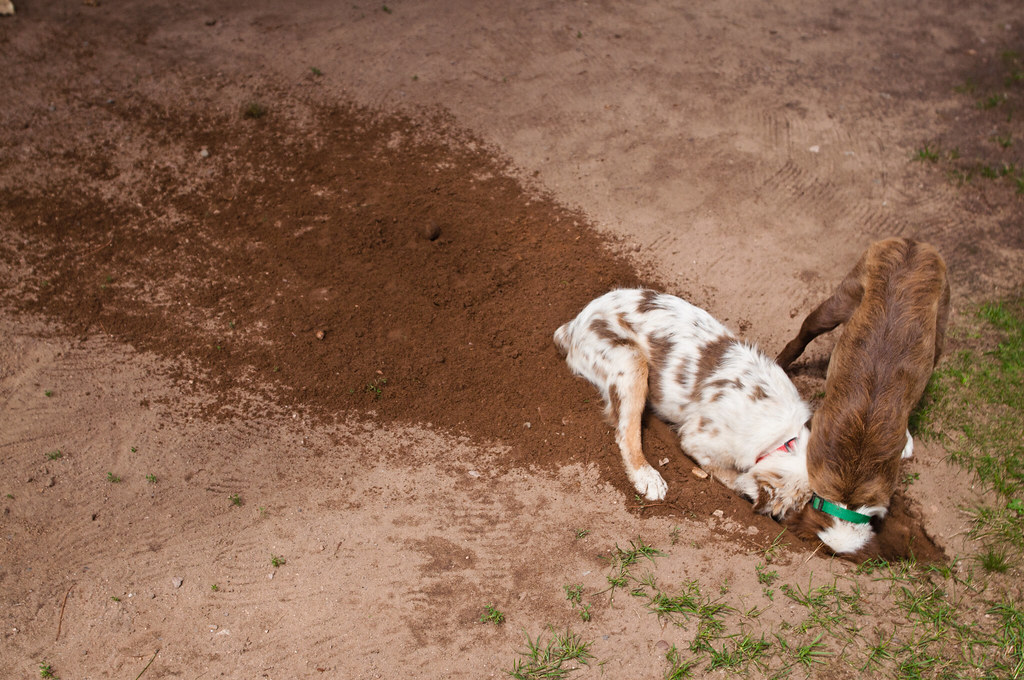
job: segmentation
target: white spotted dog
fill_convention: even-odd
[[[628,478],[639,493],[649,500],[664,500],[668,484],[644,457],[641,444],[641,418],[648,400],[655,414],[675,428],[685,451],[699,464],[726,481],[735,490],[753,501],[756,511],[782,518],[792,510],[802,508],[811,497],[805,460],[810,411],[783,370],[755,348],[739,341],[730,331],[708,313],[677,297],[641,289],[623,289],[610,292],[588,304],[576,318],[560,327],[553,337],[573,373],[587,379],[599,389],[614,427]]]

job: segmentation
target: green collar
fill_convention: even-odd
[[[857,524],[864,524],[870,522],[871,516],[847,509],[825,500],[816,494],[813,494],[810,503],[812,508],[833,516],[845,521]]]

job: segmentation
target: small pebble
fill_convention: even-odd
[[[323,340],[325,336],[325,331],[321,329],[316,331],[315,335],[318,340]]]
[[[174,577],[172,580],[173,585],[176,589],[181,587],[183,583],[183,579],[179,577]]]
[[[423,235],[427,240],[434,241],[440,236],[441,232],[440,226],[436,222],[432,221],[423,227]]]
[[[720,518],[724,517],[724,511],[720,509],[713,511],[713,516]]]
[[[693,468],[691,471],[693,475],[700,479],[705,479],[708,477],[708,473],[703,470],[699,468]]]

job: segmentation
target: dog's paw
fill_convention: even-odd
[[[649,465],[637,470],[634,474],[632,480],[637,491],[649,501],[657,501],[664,500],[667,492],[667,484],[659,472]]]
[[[913,450],[914,446],[912,437],[908,429],[906,435],[906,444],[902,452],[901,457],[903,459],[907,459],[911,458],[913,454]]]

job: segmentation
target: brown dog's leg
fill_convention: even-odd
[[[945,278],[942,294],[939,300],[936,324],[936,333],[934,349],[933,369],[937,364],[944,349],[945,335],[948,322],[950,302],[950,288],[948,278]]]
[[[786,370],[794,360],[800,356],[808,344],[816,337],[835,328],[849,319],[853,311],[860,303],[864,290],[861,280],[863,259],[842,282],[833,294],[806,317],[797,336],[786,345],[775,361]]]

